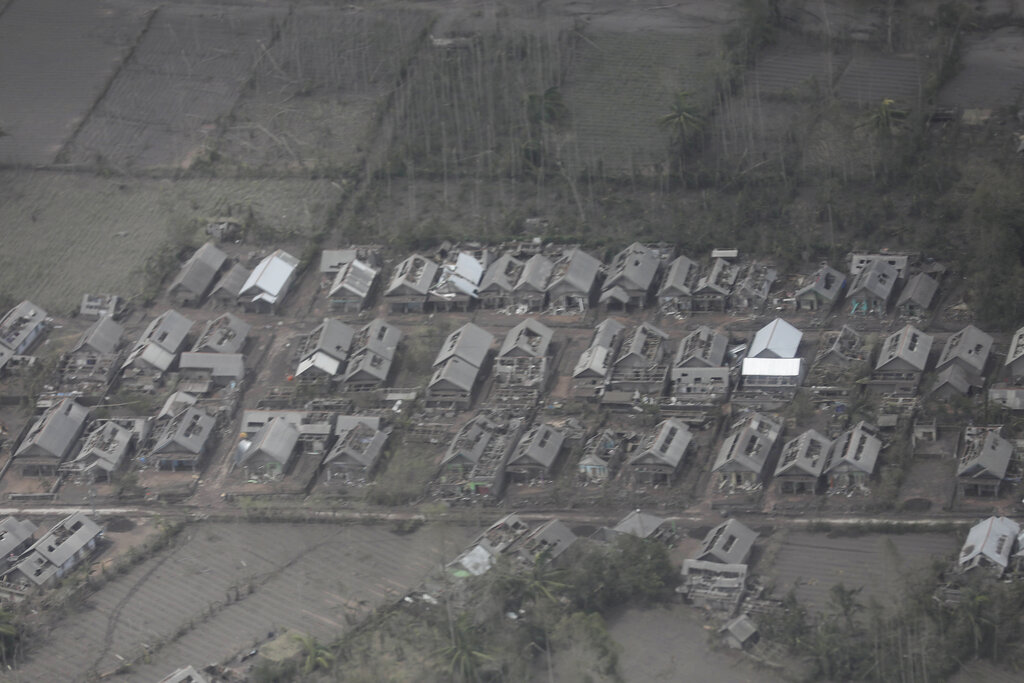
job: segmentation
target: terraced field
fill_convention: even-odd
[[[266,640],[268,633],[287,628],[308,632],[323,641],[331,639],[377,607],[398,598],[446,560],[458,553],[473,533],[464,527],[425,527],[407,535],[398,535],[381,526],[360,526],[209,523],[188,527],[181,542],[106,585],[89,599],[86,609],[72,614],[41,640],[27,664],[6,679],[16,683],[86,680],[91,673],[105,674],[116,670],[123,658],[132,661],[148,652],[148,656],[129,671],[111,678],[118,681],[154,681],[186,663],[200,665],[223,660]]]

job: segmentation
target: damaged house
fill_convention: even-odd
[[[531,256],[525,263],[521,274],[512,292],[512,304],[524,312],[535,312],[544,310],[548,300],[548,288],[555,266],[553,262],[542,254],[537,253]]]
[[[328,291],[328,299],[331,310],[335,312],[346,313],[357,313],[365,308],[369,302],[379,275],[379,270],[360,260],[356,259],[343,265],[336,274]]]
[[[797,310],[830,312],[841,298],[846,284],[846,279],[844,274],[824,263],[820,269],[810,276],[804,285],[795,292],[795,304]]]
[[[337,440],[326,456],[323,463],[324,480],[326,483],[339,482],[350,483],[367,481],[372,476],[381,460],[389,435],[380,429],[380,418],[349,417],[344,422],[339,415]]]
[[[442,460],[436,485],[447,495],[500,494],[504,481],[504,465],[512,450],[519,442],[523,427],[523,420],[516,418],[508,420],[481,412],[461,427],[453,439]]]
[[[73,458],[60,466],[60,471],[75,475],[85,475],[96,481],[110,481],[112,474],[120,470],[134,449],[139,433],[117,420],[98,420],[93,423],[83,439],[81,448]],[[145,438],[145,428],[141,437]]]
[[[551,371],[551,342],[553,333],[551,329],[532,318],[527,318],[511,329],[506,336],[495,358],[494,372],[499,391],[505,388],[527,388],[533,391],[532,399],[536,400],[544,389]]]
[[[106,395],[121,366],[121,355],[120,351],[124,328],[108,316],[103,316],[90,326],[73,349],[62,356],[59,367],[60,381],[60,390],[64,392],[79,392],[82,397],[101,397]]]
[[[352,327],[336,319],[325,318],[302,342],[299,348],[299,362],[295,375],[296,379],[305,382],[319,382],[339,379],[346,366],[352,343],[356,333]]]
[[[742,417],[733,425],[719,449],[712,471],[717,476],[720,486],[748,488],[758,485],[763,482],[766,468],[782,430],[781,424],[757,412]]]
[[[711,266],[707,273],[700,277],[691,297],[691,307],[693,311],[706,312],[723,312],[729,308],[731,303],[730,297],[739,275],[739,267],[724,258],[715,258],[712,262]]]
[[[82,512],[74,512],[49,530],[25,552],[14,567],[4,578],[7,582],[22,586],[45,588],[51,587],[91,556],[103,532],[102,528]]]
[[[1001,427],[972,427],[965,427],[961,453],[959,453],[957,472],[957,487],[959,496],[982,497],[998,497],[1002,483],[1006,480],[1009,465],[1013,454],[1013,445],[1000,435]]]
[[[1020,526],[1014,521],[1006,517],[997,517],[993,516],[977,524],[971,528],[959,556],[958,567],[961,572],[967,572],[978,569],[993,573],[997,577],[1001,576],[1008,568],[1015,541],[1020,533]]]
[[[485,250],[482,255],[483,261],[466,252],[458,252],[453,261],[446,262],[440,268],[436,283],[428,290],[427,305],[434,311],[465,311],[478,300],[477,288],[484,273],[487,254]]]
[[[565,439],[564,435],[558,430],[547,424],[536,424],[524,433],[516,446],[505,467],[506,476],[512,483],[526,483],[539,480],[549,480],[558,462]]]
[[[656,296],[663,313],[670,314],[688,314],[692,308],[692,296],[700,278],[700,269],[698,264],[684,255],[679,255],[670,265]]]
[[[681,421],[671,418],[661,422],[644,440],[634,453],[627,459],[624,468],[633,482],[642,486],[670,485],[676,478],[688,454],[693,438],[689,428]]]
[[[181,269],[170,285],[168,291],[169,298],[176,306],[188,306],[195,307],[201,304],[217,278],[223,271],[228,261],[227,255],[215,246],[213,242],[207,242],[194,252]]]
[[[384,297],[388,304],[389,311],[396,313],[420,313],[424,311],[428,293],[437,278],[440,269],[436,263],[418,254],[413,254],[404,260],[396,267],[393,275],[384,293]]]
[[[573,369],[571,395],[575,398],[587,400],[600,400],[604,393],[612,363],[618,352],[622,342],[622,333],[626,329],[625,325],[614,319],[608,318],[597,325],[588,347],[581,354]]]
[[[426,395],[426,403],[427,407],[467,410],[472,402],[474,391],[493,342],[493,335],[472,323],[467,323],[450,334],[443,344],[433,364],[434,372],[428,384]]]
[[[897,300],[896,306],[899,316],[911,318],[920,318],[925,316],[931,307],[936,292],[938,288],[938,282],[928,274],[922,272],[915,275],[908,281]]]
[[[89,414],[89,409],[79,404],[72,398],[64,398],[50,407],[32,426],[14,451],[11,463],[20,470],[22,476],[55,476],[61,463],[68,457],[83,431]]]
[[[477,290],[481,307],[490,309],[503,308],[513,305],[513,291],[518,283],[524,268],[524,262],[507,253],[494,260],[484,273],[481,279]]]
[[[671,394],[679,398],[708,403],[719,403],[727,399],[729,388],[729,368],[725,361],[728,336],[707,326],[702,325],[682,339],[676,352],[673,364],[670,369]]]
[[[268,422],[250,439],[241,439],[238,445],[235,465],[242,468],[247,476],[258,475],[277,477],[288,474],[297,452],[296,447],[299,441],[299,429],[284,417],[275,417]]]
[[[774,479],[778,492],[782,494],[813,494],[818,492],[824,471],[833,442],[812,428],[784,444],[775,472]]]
[[[914,396],[926,367],[933,340],[932,336],[924,333],[911,325],[907,326],[889,336],[882,345],[874,370],[870,376],[869,387],[876,393],[899,396]]]
[[[665,388],[668,372],[667,352],[668,342],[668,335],[647,322],[639,324],[623,343],[611,369],[608,385],[608,390],[617,394],[628,393],[629,397],[614,397],[615,402],[632,402],[633,394],[661,396]],[[609,393],[603,399],[609,400]]]
[[[193,405],[184,408],[158,426],[154,431],[155,435],[152,449],[139,462],[154,464],[158,469],[176,471],[180,469],[196,470],[203,457],[213,448],[213,434],[216,420],[202,409]]]
[[[347,363],[344,379],[344,386],[347,391],[369,391],[386,386],[402,335],[402,330],[379,318],[372,321],[357,332],[352,342],[350,356]]]
[[[899,275],[897,269],[882,260],[873,260],[860,273],[855,275],[850,286],[848,298],[851,314],[872,314],[880,316],[885,315]]]
[[[616,308],[624,311],[644,309],[653,291],[662,262],[657,252],[635,241],[615,256],[608,271],[599,299],[600,303],[610,309]]]
[[[971,324],[948,338],[936,366],[936,381],[932,389],[932,395],[939,398],[957,394],[966,395],[973,389],[983,386],[985,368],[993,342],[992,337]]]
[[[45,331],[47,322],[47,314],[43,309],[26,300],[21,302],[8,311],[0,321],[0,372],[8,364],[13,356],[26,354]]]
[[[241,354],[244,350],[245,344],[252,326],[231,313],[225,313],[207,323],[191,351],[200,353],[207,352],[230,354]]]
[[[876,469],[878,458],[883,445],[877,434],[877,428],[864,421],[860,421],[851,428],[845,431],[834,441],[824,472],[830,489],[847,489],[865,486]]]
[[[574,248],[563,254],[554,264],[547,287],[549,306],[555,309],[555,312],[568,314],[585,313],[589,308],[595,292],[602,264],[599,260],[578,248]]]
[[[128,355],[121,369],[122,384],[144,391],[153,391],[177,360],[180,352],[185,346],[186,340],[193,324],[191,320],[172,309],[160,315],[149,324],[138,341]]]

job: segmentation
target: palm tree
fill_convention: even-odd
[[[674,144],[683,147],[691,142],[693,138],[703,130],[705,124],[704,117],[700,114],[699,109],[692,99],[692,93],[686,90],[682,90],[676,94],[669,112],[658,119],[659,126],[668,130],[672,136]]]
[[[439,654],[453,680],[465,683],[474,683],[480,680],[480,668],[484,663],[493,659],[491,655],[485,653],[479,649],[479,633],[464,612],[455,620],[449,619],[450,635],[450,644],[442,649]]]
[[[300,633],[296,633],[291,635],[294,640],[301,644],[303,652],[304,660],[302,671],[305,674],[309,674],[316,670],[329,668],[335,659],[334,655],[311,635]]]

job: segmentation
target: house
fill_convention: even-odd
[[[427,386],[427,407],[449,407],[459,409],[467,409],[471,403],[474,389],[494,338],[490,333],[472,323],[467,323],[450,334],[439,351],[434,363],[434,373]]]
[[[856,276],[876,262],[881,262],[893,269],[894,269],[898,278],[904,277],[907,272],[912,254],[904,253],[887,253],[852,253],[850,272],[852,276]]]
[[[1024,382],[1024,327],[1020,327],[1016,332],[1012,338],[1006,358],[1005,365],[1008,375],[1015,383],[1019,383]],[[1016,378],[1023,378],[1020,382]]]
[[[697,606],[716,609],[727,614],[734,614],[746,594],[746,580],[748,568],[746,564],[724,564],[714,561],[697,560],[690,558],[683,561],[682,573],[683,583],[675,590],[684,596],[687,601]]]
[[[778,278],[776,269],[764,264],[755,262],[747,265],[738,278],[731,295],[730,302],[734,309],[761,310],[766,306],[773,283]]]
[[[434,262],[418,254],[413,254],[404,260],[397,266],[391,279],[384,293],[390,311],[394,313],[422,312],[426,304],[428,292],[436,280],[440,267]]]
[[[619,308],[623,310],[645,309],[648,299],[653,291],[656,279],[661,266],[661,261],[657,252],[635,241],[615,256],[608,271],[599,299],[600,303],[609,308]]]
[[[665,387],[668,371],[667,355],[668,335],[651,324],[644,322],[637,326],[629,337],[624,341],[612,366],[608,384],[609,390],[620,392],[636,392],[649,395],[661,395]]]
[[[727,397],[729,388],[729,370],[725,360],[728,336],[716,331],[706,325],[702,325],[682,339],[676,352],[673,364],[668,371],[671,384],[671,393],[676,396],[709,401],[723,400]]]
[[[967,326],[949,337],[937,362],[936,370],[940,371],[955,365],[960,367],[965,373],[972,385],[981,386],[984,382],[983,374],[993,342],[993,337],[972,325]]]
[[[243,439],[239,442],[235,464],[244,468],[247,475],[258,474],[269,476],[280,476],[288,473],[296,453],[296,446],[299,440],[299,429],[284,417],[274,417],[250,439]]]
[[[713,562],[729,565],[747,564],[753,549],[755,542],[759,535],[737,519],[732,518],[712,528],[704,538],[699,549],[693,558],[698,561]]]
[[[959,496],[997,497],[1002,483],[1006,478],[1009,465],[1013,452],[1013,445],[1001,436],[999,427],[965,427],[962,450],[959,454],[957,472],[957,483]]]
[[[302,381],[309,382],[333,379],[339,377],[345,368],[356,331],[350,326],[336,319],[324,318],[320,325],[304,338],[299,349],[299,361],[295,376]]]
[[[83,430],[89,415],[89,409],[70,398],[63,398],[48,409],[32,426],[14,452],[12,459],[14,465],[20,468],[22,476],[56,476],[59,466],[71,452]]]
[[[730,297],[739,275],[739,267],[724,258],[715,258],[712,262],[710,269],[698,279],[696,287],[693,291],[691,298],[691,307],[693,311],[724,312],[730,305]]]
[[[161,470],[196,469],[203,456],[212,449],[212,435],[217,421],[202,409],[194,406],[188,406],[156,428],[153,448],[140,461],[155,461],[156,467]]]
[[[108,316],[102,316],[89,327],[72,350],[71,354],[97,357],[114,355],[120,347],[124,329],[121,325]]]
[[[993,516],[971,527],[959,556],[958,567],[961,572],[966,572],[980,568],[993,573],[998,577],[1007,569],[1015,540],[1020,533],[1020,526],[1014,521],[1006,517],[997,517]]]
[[[453,260],[442,264],[436,283],[428,290],[427,305],[434,310],[450,311],[454,310],[467,311],[470,305],[478,300],[477,288],[484,273],[485,264],[469,253],[465,252],[458,252]]]
[[[693,437],[688,427],[677,419],[671,418],[661,422],[645,439],[637,450],[626,460],[625,469],[635,484],[645,486],[669,485],[674,481],[688,453]]]
[[[846,279],[844,274],[824,263],[821,268],[808,278],[807,282],[794,294],[796,310],[819,311],[829,312],[840,299],[846,284]]]
[[[380,263],[379,247],[372,245],[332,249],[324,249],[321,254],[319,270],[327,282],[332,282],[339,271],[349,264],[357,260],[372,268],[377,269]]]
[[[253,272],[239,263],[235,263],[220,278],[214,286],[210,293],[209,298],[218,308],[226,308],[235,306],[239,301],[239,297],[243,287],[249,279]]]
[[[152,390],[166,372],[174,365],[192,327],[192,321],[172,309],[157,317],[148,325],[122,365],[122,381],[145,390]]]
[[[845,489],[865,486],[868,480],[874,473],[882,446],[876,427],[861,420],[851,428],[843,432],[833,443],[824,472],[830,489]]]
[[[97,319],[105,315],[117,320],[124,312],[125,308],[125,301],[119,296],[108,294],[93,295],[88,293],[83,295],[79,310],[79,316],[85,318]]]
[[[766,467],[782,430],[782,424],[756,412],[739,419],[730,430],[719,449],[712,471],[716,474],[721,486],[740,487],[749,487],[757,485],[762,482]]]
[[[375,419],[372,423],[361,421],[339,433],[337,440],[324,459],[324,479],[327,483],[343,481],[347,483],[368,481],[381,460],[389,434],[379,429]]]
[[[29,520],[19,520],[12,516],[7,516],[0,523],[0,575],[4,574],[16,562],[18,557],[33,544],[37,526]]]
[[[84,439],[81,448],[75,457],[60,466],[60,471],[75,474],[86,474],[96,481],[109,481],[112,474],[120,469],[135,446],[136,435],[135,431],[116,420],[104,420],[94,422]]]
[[[596,288],[598,276],[601,270],[601,261],[578,248],[574,248],[566,253],[554,264],[547,287],[549,305],[557,311],[567,313],[584,313],[589,307]]]
[[[975,387],[970,376],[961,366],[953,364],[937,372],[935,379],[928,392],[930,398],[937,400],[948,400],[956,396],[965,396],[970,394]]]
[[[508,420],[481,412],[463,425],[452,440],[442,460],[437,480],[439,488],[448,495],[500,494],[504,481],[504,464],[517,444],[523,429],[523,420],[516,418]]]
[[[512,303],[520,310],[527,312],[544,310],[548,300],[548,286],[555,268],[555,264],[543,254],[534,254],[525,263],[519,278],[512,292]]]
[[[508,332],[495,358],[494,372],[496,381],[508,385],[536,387],[541,390],[546,383],[550,369],[550,348],[553,331],[543,324],[532,318],[526,318]]]
[[[896,306],[899,316],[919,318],[924,316],[930,308],[935,294],[938,288],[938,282],[928,274],[922,272],[913,276],[907,283],[897,300]]]
[[[554,562],[566,552],[576,541],[577,537],[565,523],[558,519],[552,519],[525,534],[519,540],[512,549],[523,560],[531,564],[543,562]]]
[[[194,252],[182,267],[170,285],[168,291],[169,298],[176,306],[199,306],[228,261],[227,255],[215,246],[213,242],[207,242]]]
[[[195,352],[211,352],[229,354],[239,354],[243,352],[251,326],[243,320],[230,313],[225,313],[207,323],[192,349]]]
[[[527,430],[516,446],[505,467],[506,476],[515,483],[527,483],[532,481],[550,479],[559,457],[565,438],[561,432],[546,424],[538,424]]]
[[[0,371],[9,362],[12,356],[25,354],[46,329],[47,314],[43,309],[26,300],[21,302],[7,312],[0,321]]]
[[[733,395],[734,400],[741,403],[780,407],[794,398],[803,376],[803,363],[801,358],[748,358],[742,360],[740,376],[740,390]]]
[[[378,317],[358,331],[351,344],[351,352],[346,368],[344,379],[345,389],[349,391],[365,391],[375,389],[386,385],[397,353],[397,349],[402,337],[401,330]]]
[[[883,260],[874,260],[853,277],[848,296],[851,314],[866,314],[871,313],[881,316],[885,314],[898,277],[898,270]]]
[[[606,481],[615,474],[620,460],[626,449],[627,438],[625,434],[606,429],[591,437],[585,444],[582,455],[577,466],[580,480],[586,483],[598,483]]]
[[[818,351],[814,360],[814,370],[821,368],[830,368],[842,371],[852,366],[866,361],[866,354],[862,337],[852,328],[844,324],[839,331],[833,330],[822,332]]]
[[[279,418],[294,426],[298,433],[297,449],[301,455],[323,455],[330,444],[332,436],[336,433],[341,434],[362,422],[374,427],[379,427],[379,418],[366,416],[357,417],[340,415],[330,410],[268,410],[244,410],[240,427],[240,438],[245,439],[262,430],[271,422]]]
[[[290,286],[297,274],[299,259],[279,248],[267,256],[255,267],[243,284],[239,293],[239,300],[245,309],[251,312],[269,313],[277,310],[287,295]]]
[[[622,332],[626,329],[625,325],[611,318],[607,318],[597,325],[589,346],[583,351],[572,372],[572,381],[571,396],[587,400],[599,400],[603,395],[611,366],[622,342]]]
[[[674,522],[670,523],[664,518],[642,512],[638,509],[629,513],[613,527],[609,531],[615,534],[627,534],[640,538],[672,543],[676,537],[675,526]]]
[[[485,308],[504,308],[513,304],[513,291],[518,283],[524,268],[524,262],[507,253],[494,260],[484,273],[479,283],[478,294],[481,306]]]
[[[924,333],[911,325],[907,325],[887,338],[881,348],[874,370],[870,376],[869,385],[874,392],[902,396],[913,396],[926,367],[933,340],[932,336]]]
[[[700,270],[698,264],[684,255],[680,255],[670,265],[656,296],[662,311],[665,313],[686,314],[692,309],[692,296],[700,278]]]
[[[795,358],[802,338],[802,332],[786,321],[780,318],[776,318],[772,322],[758,330],[749,348],[747,358],[759,358],[790,359]]]
[[[234,386],[245,377],[245,367],[243,353],[183,352],[180,357],[179,366],[181,381],[179,389],[199,395],[208,394],[218,387]]]
[[[356,259],[341,266],[334,277],[328,292],[328,300],[332,311],[346,313],[357,313],[365,308],[368,303],[379,276],[379,270],[360,260]]]
[[[817,493],[833,442],[815,430],[811,429],[804,432],[784,445],[775,472],[774,478],[778,492],[782,494],[792,494]]]
[[[51,587],[91,555],[103,533],[103,529],[82,512],[74,512],[50,529],[29,548],[14,567],[5,577],[8,582],[20,585],[42,587]]]

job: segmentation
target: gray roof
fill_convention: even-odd
[[[646,362],[659,362],[664,354],[664,345],[668,338],[667,334],[649,323],[643,322],[635,328],[632,334],[622,347],[615,361],[615,365],[632,362],[626,359],[642,359]],[[654,358],[650,357],[653,352]]]
[[[180,287],[198,296],[203,295],[211,285],[218,272],[227,260],[228,256],[211,242],[207,242],[194,252],[190,258],[183,266],[171,284],[168,290],[172,291]]]
[[[545,292],[555,267],[553,262],[542,254],[534,254],[524,265],[519,279],[515,284],[514,291],[523,291],[527,289],[538,292]]]
[[[698,278],[698,264],[684,255],[680,255],[671,263],[658,293],[658,297],[687,296],[691,294]]]
[[[924,371],[933,341],[932,336],[922,332],[911,325],[908,325],[888,337],[883,345],[876,364],[876,369],[882,369],[890,363],[897,360],[905,362],[918,371]]]
[[[781,424],[758,413],[751,413],[738,421],[732,428],[720,448],[712,471],[745,471],[761,474],[771,451],[782,430]]]
[[[724,564],[745,564],[749,557],[755,541],[759,535],[741,522],[733,518],[711,529],[705,537],[697,554],[694,559],[705,561],[713,561]]]
[[[677,468],[680,464],[692,440],[693,436],[686,424],[674,418],[663,420],[648,437],[645,442],[630,458],[627,465],[632,466],[642,464],[659,464]]]
[[[302,353],[304,357],[317,352],[322,352],[337,360],[344,361],[348,357],[356,332],[352,327],[336,319],[324,318],[321,324],[313,330],[303,348]]]
[[[782,318],[777,318],[757,332],[749,349],[748,358],[795,358],[802,336],[802,332]]]
[[[217,293],[232,299],[237,298],[240,294],[242,288],[250,276],[251,271],[239,263],[235,263],[231,267],[217,282],[211,293]]]
[[[347,461],[358,464],[368,470],[373,468],[383,453],[383,449],[388,439],[388,434],[370,425],[363,423],[359,423],[341,435],[324,460],[324,464],[341,464]]]
[[[498,353],[498,357],[513,356],[525,356],[537,358],[541,358],[547,355],[553,332],[549,327],[532,318],[526,318],[508,332]]]
[[[126,456],[130,447],[133,435],[132,430],[122,426],[112,420],[108,420],[101,423],[98,428],[94,429],[86,436],[82,448],[73,460],[77,463],[82,463],[87,467],[97,467],[109,473],[118,469]]]
[[[461,390],[468,392],[472,390],[480,370],[478,366],[471,364],[457,356],[450,356],[440,365],[435,366],[435,370],[428,384],[428,388],[437,388],[439,384],[449,383]]]
[[[472,323],[467,323],[450,334],[442,345],[433,364],[435,368],[453,357],[457,357],[476,367],[481,367],[494,340],[494,336],[485,330]]]
[[[960,365],[951,364],[939,371],[936,375],[934,384],[931,387],[930,393],[934,393],[944,386],[949,386],[960,394],[965,395],[969,394],[973,384],[966,370]]]
[[[35,524],[28,520],[19,520],[12,516],[7,516],[0,523],[0,559],[7,557],[33,536],[37,528]]]
[[[939,358],[936,368],[941,369],[951,363],[958,361],[967,369],[979,375],[983,372],[986,363],[993,343],[993,337],[972,325],[968,326],[949,337]]]
[[[252,327],[247,322],[230,313],[225,313],[207,323],[193,348],[195,352],[210,351],[222,353],[236,353],[240,352]]]
[[[588,374],[604,377],[607,373],[612,362],[613,354],[613,350],[609,347],[598,345],[592,345],[582,352],[573,370],[573,377],[579,377]]]
[[[882,447],[882,442],[876,435],[876,428],[861,420],[855,425],[841,434],[834,442],[824,472],[858,471],[869,475],[873,473]]]
[[[29,431],[14,454],[14,458],[39,456],[62,459],[66,456],[82,431],[89,413],[89,409],[70,398],[64,398],[58,403],[50,407]]]
[[[240,381],[245,376],[244,355],[233,353],[186,352],[181,354],[179,365],[180,370],[209,370],[213,377],[229,377]]]
[[[612,529],[615,532],[629,534],[641,538],[647,538],[653,534],[665,523],[666,519],[653,515],[643,513],[639,510],[634,510],[616,524]]]
[[[1024,326],[1016,331],[1011,341],[1007,354],[1005,365],[1010,365],[1019,359],[1024,358]]]
[[[610,267],[608,276],[603,286],[603,290],[608,290],[619,285],[627,290],[635,291],[640,290],[645,291],[651,286],[661,264],[658,254],[653,250],[637,242],[635,242],[615,255]]]
[[[728,341],[727,335],[717,332],[706,325],[702,325],[681,340],[673,364],[678,367],[721,367],[724,363],[726,348]]]
[[[956,476],[968,478],[987,478],[1004,479],[1013,453],[1013,447],[1011,443],[1000,435],[997,429],[989,429],[967,428],[964,441],[964,451],[960,457]]]
[[[201,409],[190,405],[177,414],[165,424],[156,439],[155,445],[152,451],[154,454],[169,453],[189,453],[195,455],[201,454],[204,450],[208,439],[216,422],[214,418]]]
[[[14,353],[21,353],[23,347],[39,326],[43,324],[47,316],[46,311],[29,301],[24,300],[8,311],[0,321],[0,347],[5,347]]]
[[[912,303],[926,309],[930,306],[938,287],[938,282],[928,274],[924,273],[918,273],[909,280],[897,301],[897,306],[901,306],[908,303]]]
[[[364,300],[369,294],[378,275],[379,271],[363,261],[354,260],[343,265],[337,272],[329,292],[329,296],[334,296],[341,292],[344,292]]]
[[[547,291],[572,292],[583,294],[589,294],[601,267],[601,262],[594,257],[578,248],[574,248],[562,257],[555,265],[547,287]]]
[[[874,260],[855,277],[850,288],[850,296],[853,297],[862,292],[867,292],[881,300],[887,301],[892,292],[898,277],[898,270],[882,260]]]
[[[425,296],[436,278],[439,267],[436,263],[418,254],[413,254],[401,262],[396,268],[384,296],[421,295]]]
[[[122,326],[107,315],[103,315],[92,324],[84,334],[73,351],[87,351],[106,355],[113,354],[119,346],[124,330]]]
[[[442,460],[443,465],[460,458],[474,464],[478,462],[487,449],[488,444],[498,429],[498,425],[483,413],[476,415],[458,430]]]
[[[139,341],[137,346],[141,346],[151,343],[172,354],[178,353],[194,322],[172,309],[171,309],[156,318],[148,325]]]
[[[284,417],[275,417],[262,427],[253,437],[249,446],[242,452],[239,463],[244,465],[259,457],[264,457],[276,462],[283,468],[288,464],[299,438],[299,431],[297,427]]]
[[[74,557],[84,549],[94,539],[102,534],[102,528],[83,513],[79,511],[71,514],[49,530],[27,551],[24,559],[17,564],[17,569],[28,578],[39,585],[43,585],[61,569],[67,569]]]
[[[355,260],[359,257],[359,250],[354,248],[344,248],[340,249],[324,249],[321,254],[320,267],[320,272],[326,274],[337,273],[345,265]]]
[[[524,552],[529,553],[532,558],[536,560],[542,559],[553,560],[559,557],[576,541],[577,537],[566,524],[557,519],[552,519],[533,530],[523,537],[521,545]]]
[[[597,325],[593,336],[591,340],[591,347],[598,346],[603,346],[608,348],[613,352],[617,350],[616,348],[621,341],[621,333],[626,329],[626,325],[613,318],[607,318]]]
[[[722,258],[715,258],[708,272],[700,277],[695,288],[694,292],[703,292],[710,291],[716,294],[724,296],[729,294],[739,274],[739,267]]]
[[[367,375],[380,381],[386,380],[391,368],[402,333],[400,329],[379,318],[372,321],[358,332],[353,342],[353,352],[349,359],[344,380],[362,379]]]
[[[959,557],[959,564],[962,569],[969,569],[974,567],[988,565],[1004,569],[1008,566],[1015,539],[1020,532],[1020,526],[1010,518],[993,516],[975,525],[969,532]]]
[[[480,281],[479,292],[496,291],[508,293],[514,289],[524,268],[524,263],[510,254],[503,254],[488,267]]]
[[[564,435],[558,430],[546,424],[538,424],[522,436],[512,456],[507,465],[527,464],[534,463],[548,469],[552,467],[558,456],[565,439]]]
[[[821,475],[828,460],[828,456],[833,442],[812,428],[784,444],[774,476],[799,475],[817,477]]]
[[[827,265],[823,265],[819,270],[812,275],[808,283],[794,293],[797,298],[813,295],[827,302],[834,302],[840,293],[845,282],[845,276],[837,270]]]

